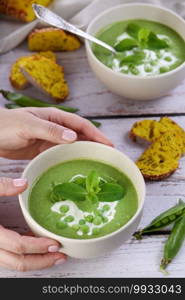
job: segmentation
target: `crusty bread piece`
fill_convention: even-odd
[[[29,34],[28,39],[28,47],[30,51],[45,51],[49,50],[54,51],[72,51],[78,49],[81,45],[79,39],[75,36],[66,32],[61,29],[53,28],[54,27],[50,27],[48,28],[36,29],[31,33]]]
[[[152,143],[149,147],[139,158],[136,163],[139,168],[145,179],[154,180],[160,180],[165,178],[172,174],[176,170],[178,166],[178,161],[182,154],[183,141],[178,131],[174,131],[170,130],[159,137],[156,141]]]
[[[152,129],[155,122],[158,122],[154,120],[141,120],[143,121],[135,122],[130,131],[130,138],[134,141],[136,141],[138,137],[147,141],[150,142],[152,141]]]
[[[15,18],[25,22],[29,22],[33,21],[36,17],[33,11],[32,6],[33,3],[38,4],[40,4],[44,6],[48,6],[53,0],[9,0],[3,1],[1,0],[0,2],[2,1],[2,5],[0,5],[0,12],[9,16],[11,16]]]
[[[20,64],[22,65],[30,60],[31,57],[36,56],[44,56],[56,62],[56,56],[53,52],[49,51],[45,52],[42,52],[29,56],[20,57],[12,66],[11,69],[9,79],[13,87],[17,89],[21,90],[27,87],[29,83],[25,76],[22,73],[20,69]]]
[[[61,66],[54,62],[52,60],[42,56],[38,57],[39,56],[34,56],[29,59],[29,61],[23,64],[20,63],[20,68],[24,75],[28,80],[31,83],[45,93],[48,94],[54,99],[58,102],[60,102],[64,100],[68,95],[69,91],[68,86],[64,78],[64,74],[63,69]]]
[[[176,130],[180,135],[183,141],[182,152],[183,155],[185,152],[185,132],[179,125],[169,118],[168,117],[164,117],[159,120],[161,121],[150,120],[146,120],[140,121],[135,123],[131,129],[130,134],[131,139],[135,141],[139,138],[143,139],[149,142],[153,142],[159,138],[164,133],[172,130]]]

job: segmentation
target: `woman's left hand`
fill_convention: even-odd
[[[4,109],[0,109],[0,157],[3,157],[11,159],[31,159],[41,152],[57,144],[62,144],[71,143],[77,140],[88,140],[102,143],[111,146],[113,146],[110,140],[107,139],[101,131],[94,126],[91,122],[75,114],[69,113],[53,108],[21,108],[19,109],[10,110]]]

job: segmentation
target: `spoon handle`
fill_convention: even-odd
[[[99,40],[85,32],[79,29],[73,25],[69,23],[59,16],[48,9],[40,5],[34,4],[32,5],[33,9],[38,19],[39,19],[51,25],[62,29],[82,37],[103,47],[114,53],[116,53],[116,51],[114,48]]]

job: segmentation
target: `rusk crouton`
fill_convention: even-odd
[[[27,87],[29,83],[28,81],[21,71],[20,66],[20,65],[24,65],[26,63],[34,56],[44,56],[56,62],[56,58],[55,54],[50,51],[46,51],[48,52],[42,52],[28,56],[21,57],[12,65],[10,73],[9,79],[13,87],[17,89],[21,90]]]
[[[30,83],[31,83],[36,87],[53,98],[58,102],[60,102],[64,100],[68,95],[69,91],[68,86],[64,78],[64,74],[63,69],[61,66],[52,61],[52,60],[42,56],[38,57],[39,56],[34,56],[28,60],[30,61],[23,64],[20,64],[20,66],[21,70]]]
[[[51,28],[36,29],[29,35],[28,40],[28,47],[30,51],[48,51],[46,50],[55,51],[71,51],[75,50],[79,48],[81,44],[78,38],[75,36],[66,32],[61,29],[50,27]]]
[[[183,141],[178,131],[174,131],[170,130],[170,131],[163,134],[154,142],[150,145],[148,149],[140,156],[136,163],[139,168],[145,179],[154,180],[160,180],[165,178],[169,176],[177,169],[178,165],[178,161],[182,154]]]
[[[26,22],[30,22],[34,20],[36,18],[34,12],[32,8],[32,3],[39,4],[44,6],[48,6],[52,1],[53,0],[8,0],[4,1],[1,0],[2,4],[0,2],[0,12],[9,16],[11,16],[22,21]]]
[[[134,124],[130,132],[130,136],[132,140],[136,141],[138,137],[139,138],[143,139],[149,142],[153,142],[157,140],[160,136],[166,132],[176,130],[179,134],[181,137],[183,141],[182,150],[182,154],[184,154],[185,152],[185,131],[177,124],[174,121],[167,117],[164,117],[159,120],[161,121],[149,120],[145,120],[137,122]]]

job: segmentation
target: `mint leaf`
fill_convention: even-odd
[[[81,186],[85,188],[86,184],[86,178],[84,177],[79,176],[77,177],[73,180],[71,182]]]
[[[115,50],[119,51],[123,51],[133,49],[133,48],[138,46],[138,44],[136,40],[127,38],[125,39],[124,39],[117,44],[116,45],[114,48],[115,48]]]
[[[88,193],[95,193],[99,192],[100,189],[99,186],[100,179],[98,174],[96,170],[92,170],[89,174],[86,179],[86,189]]]
[[[120,64],[121,66],[125,64],[138,64],[142,63],[142,62],[145,57],[145,56],[144,52],[139,52],[133,55],[130,55],[126,56],[121,60]]]
[[[138,33],[138,39],[140,48],[146,48],[148,44],[149,34],[150,36],[151,31],[149,29],[145,28],[141,28]]]
[[[152,32],[151,31],[148,37],[148,48],[151,49],[161,49],[169,47],[169,44],[163,39],[158,38],[156,34]]]
[[[130,25],[129,23],[126,29],[126,31],[131,37],[132,35],[132,37],[137,39],[138,37],[138,33],[141,28],[140,26],[134,23],[130,23]]]
[[[65,183],[57,185],[54,187],[53,192],[56,197],[59,197],[67,199],[74,201],[84,201],[86,198],[87,193],[85,189],[82,187],[76,184],[71,182],[72,183]]]
[[[99,201],[104,202],[111,202],[122,199],[124,195],[124,191],[121,185],[113,183],[106,183],[101,186],[101,191],[97,194]]]

